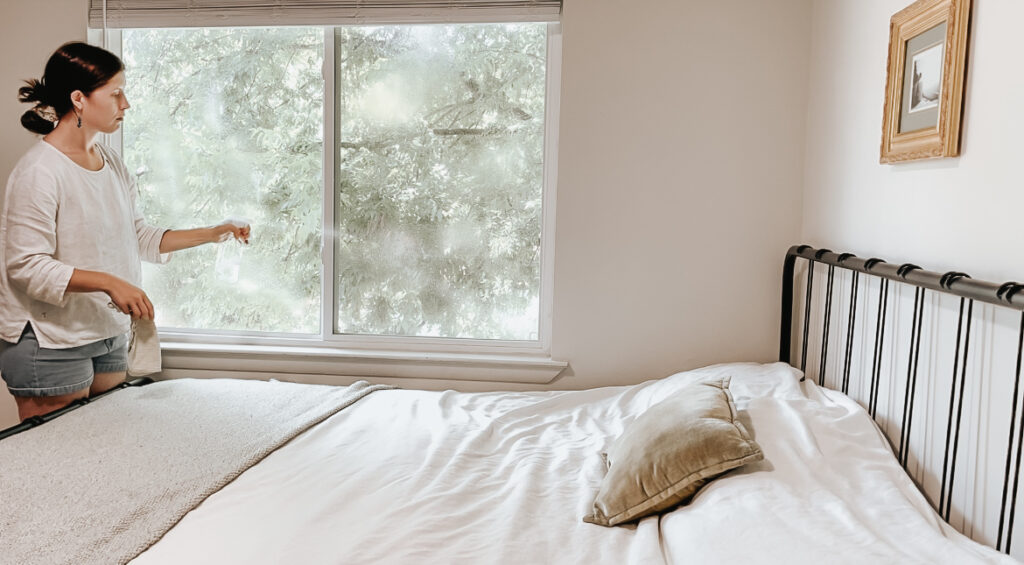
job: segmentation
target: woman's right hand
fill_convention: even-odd
[[[152,320],[154,316],[154,309],[152,304],[145,292],[139,288],[117,277],[110,275],[110,279],[104,289],[115,306],[123,313],[129,314],[134,319],[145,319]]]

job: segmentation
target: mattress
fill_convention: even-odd
[[[133,564],[220,563],[610,563],[1016,563],[1011,558],[966,538],[941,521],[895,460],[886,440],[863,409],[846,396],[800,380],[800,373],[784,363],[716,365],[634,385],[577,391],[475,393],[379,390],[291,440],[196,507]],[[627,526],[608,527],[584,523],[606,469],[601,453],[639,414],[688,383],[711,376],[729,376],[740,418],[764,451],[765,459],[720,477],[703,488],[689,504]]]

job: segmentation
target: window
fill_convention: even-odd
[[[312,334],[320,331],[320,260],[322,168],[322,33],[317,29],[287,28],[253,29],[125,30],[121,36],[131,107],[123,128],[123,155],[128,168],[136,174],[144,216],[155,225],[174,227],[215,223],[234,215],[251,219],[257,237],[248,250],[233,242],[181,252],[166,266],[145,265],[143,286],[156,305],[158,323],[164,327]]]
[[[528,343],[541,341],[547,272],[544,268],[545,180],[552,170],[546,152],[550,23],[250,28],[134,29],[120,33],[132,109],[121,134],[125,161],[138,178],[142,209],[152,224],[176,227],[214,223],[234,215],[254,223],[253,244],[245,248],[232,242],[180,252],[170,264],[144,269],[144,287],[157,305],[158,325],[187,332],[337,340],[358,335]]]

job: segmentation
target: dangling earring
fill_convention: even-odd
[[[76,113],[77,119],[77,128],[81,128],[82,126],[81,115]]]

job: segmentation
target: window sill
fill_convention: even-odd
[[[291,375],[323,375],[345,377],[383,377],[542,384],[551,383],[569,364],[542,355],[421,352],[390,350],[363,350],[339,348],[287,346],[207,344],[175,342],[161,342],[163,368],[173,376],[190,373],[214,372],[223,376],[251,373]]]

